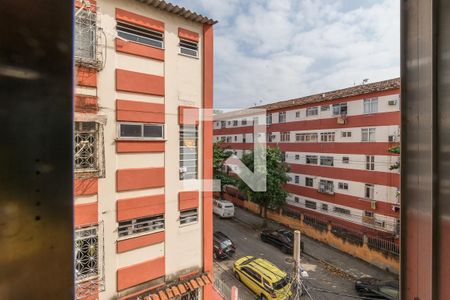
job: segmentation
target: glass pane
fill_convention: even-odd
[[[160,125],[144,125],[144,137],[148,137],[161,138],[163,137],[163,127]]]
[[[125,124],[121,124],[120,127],[120,136],[123,137],[141,137],[142,135],[142,125]]]

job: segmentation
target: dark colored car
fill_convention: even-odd
[[[399,299],[399,281],[384,281],[373,278],[368,277],[364,277],[359,279],[355,283],[355,288],[357,292],[360,296],[377,299],[382,299],[395,300]]]
[[[293,254],[294,234],[293,230],[283,229],[279,229],[277,230],[265,230],[261,232],[260,236],[262,241],[273,245],[279,248],[284,253],[289,254]],[[301,240],[301,252],[305,251],[304,250],[304,244]]]
[[[232,241],[223,233],[219,231],[215,231],[213,235],[213,256],[215,260],[224,259],[231,257],[235,254],[236,247]]]

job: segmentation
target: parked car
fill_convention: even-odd
[[[291,289],[291,285],[289,277],[286,273],[270,262],[268,260],[251,256],[247,256],[239,259],[233,264],[233,270],[235,277],[245,285],[262,300],[281,300],[288,299],[292,294]]]
[[[235,254],[236,247],[232,241],[223,233],[219,231],[215,231],[213,235],[213,256],[215,260],[224,259],[231,257]]]
[[[222,218],[230,218],[234,217],[234,207],[233,203],[230,202],[225,200],[214,199],[213,206],[213,213],[214,213]]]
[[[382,299],[395,300],[399,299],[399,282],[394,280],[390,281],[384,281],[369,277],[365,277],[358,279],[355,283],[355,288],[357,292],[360,296],[377,299]]]
[[[294,237],[294,233],[292,230],[284,229],[280,229],[276,230],[265,230],[261,232],[260,237],[262,241],[273,245],[279,248],[284,253],[289,254],[293,254]],[[304,243],[305,242],[301,241],[300,246],[301,252],[305,251],[304,250]]]

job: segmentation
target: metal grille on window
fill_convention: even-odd
[[[98,148],[99,130],[97,122],[75,122],[74,145],[74,157],[75,171],[81,171],[85,172],[94,171],[98,171],[99,166],[98,161]]]
[[[180,40],[180,53],[194,57],[197,57],[198,55],[198,43],[184,40]]]
[[[198,130],[196,126],[190,125],[192,126],[181,126],[180,129],[180,179],[197,179],[198,173],[198,152],[197,154],[198,146]]]
[[[199,290],[197,289],[198,290],[191,291],[184,295],[179,298],[181,300],[198,300],[199,298]]]
[[[120,38],[130,41],[159,48],[164,48],[164,37],[163,33],[155,31],[139,26],[123,22],[117,22],[117,33]]]
[[[80,9],[75,12],[75,33],[74,54],[76,63],[90,67],[99,68],[102,64],[102,57],[101,48],[98,41],[100,36],[96,13],[88,9]]]
[[[99,225],[75,230],[74,249],[75,247],[75,281],[76,299],[80,299],[92,295],[104,290],[103,265],[103,235],[99,235],[102,231],[102,224],[100,223]]]
[[[128,236],[145,232],[151,232],[164,229],[165,224],[164,215],[158,215],[156,216],[146,217],[119,222],[118,233],[120,237]]]
[[[198,221],[198,211],[197,209],[193,209],[191,210],[181,211],[180,214],[180,225],[192,223],[194,223]]]

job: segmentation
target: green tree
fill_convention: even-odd
[[[266,163],[267,173],[266,192],[256,192],[251,189],[240,178],[238,181],[238,187],[241,192],[246,194],[250,200],[260,205],[261,209],[260,215],[264,211],[264,217],[266,217],[267,208],[274,209],[278,209],[284,205],[288,194],[284,188],[284,185],[292,179],[286,174],[289,170],[288,166],[284,161],[283,155],[278,146],[273,148],[267,148],[266,153]],[[254,171],[254,151],[243,155],[242,162],[252,171]]]
[[[228,175],[224,169],[225,161],[234,153],[223,146],[223,142],[217,142],[213,144],[213,176],[215,180],[220,180],[220,197],[223,198],[223,185],[235,185],[237,180]]]

